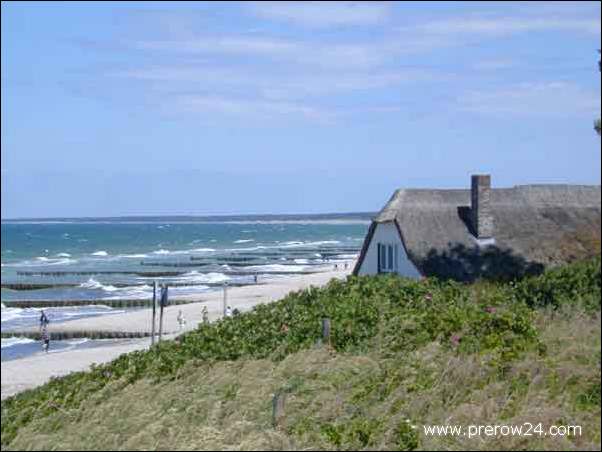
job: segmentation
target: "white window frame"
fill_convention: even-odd
[[[380,260],[378,264],[379,273],[397,273],[399,266],[399,243],[383,243],[379,242],[377,245],[378,249],[377,255]]]

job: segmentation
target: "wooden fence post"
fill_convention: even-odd
[[[285,403],[286,393],[280,389],[273,397],[273,402],[272,423],[274,428],[281,426],[284,420],[285,416]]]
[[[331,325],[330,320],[329,318],[325,318],[323,319],[322,320],[322,336],[324,343],[328,344],[329,347],[330,345],[330,339]]]

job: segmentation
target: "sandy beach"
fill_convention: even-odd
[[[110,361],[124,353],[149,347],[150,338],[126,341],[122,344],[55,352],[47,355],[41,353],[25,358],[2,362],[1,367],[1,395],[2,399],[26,389],[32,388],[45,383],[52,377],[65,375],[71,372],[86,370],[94,363],[98,364]],[[354,266],[350,265],[346,271],[342,269],[307,275],[288,277],[255,286],[235,287],[227,289],[227,304],[243,312],[260,303],[267,303],[283,298],[286,294],[312,286],[322,286],[333,278],[345,278]],[[144,309],[120,314],[80,319],[51,325],[51,331],[108,331],[141,332],[150,330],[151,320],[151,309]],[[223,308],[223,291],[217,291],[200,297],[200,302],[168,307],[164,310],[164,330],[169,340],[181,332],[177,318],[180,310],[187,321],[183,331],[194,329],[202,320],[202,307],[207,306],[210,321],[216,320],[222,316]]]

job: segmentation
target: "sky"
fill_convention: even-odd
[[[143,215],[265,214],[379,211],[396,188],[469,188],[471,173],[491,173],[494,188],[531,183],[600,184],[600,139],[593,129],[593,122],[600,114],[600,2],[211,2],[36,3],[1,2],[1,218]]]

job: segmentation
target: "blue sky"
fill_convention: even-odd
[[[468,187],[471,172],[491,172],[494,187],[526,183],[600,183],[600,138],[593,132],[593,121],[600,113],[600,76],[597,65],[600,42],[600,2],[469,2],[189,3],[50,3],[2,2],[1,11],[1,212],[2,218],[29,217],[196,214],[305,213],[379,210],[396,187]]]

